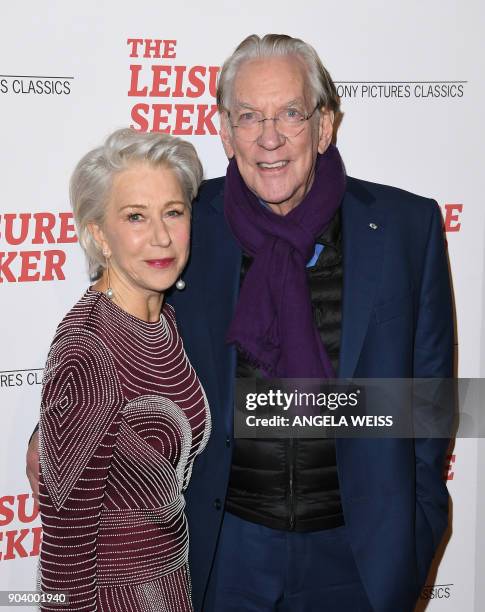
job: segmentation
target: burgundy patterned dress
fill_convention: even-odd
[[[176,327],[173,307],[164,304],[159,322],[151,323],[133,317],[115,305],[102,293],[89,289],[59,325],[47,360],[42,397],[40,425],[40,506],[44,534],[39,568],[42,591],[67,591],[70,597],[69,610],[122,612],[129,611],[185,612],[192,610],[188,564],[188,534],[183,493],[189,482],[193,461],[206,445],[210,430],[210,417],[205,394],[185,353]],[[59,611],[59,607],[45,605],[41,609]]]

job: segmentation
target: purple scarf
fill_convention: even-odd
[[[241,289],[235,313],[226,340],[235,344],[258,367],[268,376],[286,378],[330,378],[336,376],[313,319],[311,297],[307,281],[306,265],[314,253],[315,242],[335,215],[344,195],[346,182],[344,166],[337,148],[331,144],[325,153],[317,156],[314,181],[310,190],[299,205],[284,216],[277,215],[263,206],[245,184],[239,172],[235,158],[230,161],[226,176],[224,203],[226,219],[236,239],[244,251],[254,258]]]

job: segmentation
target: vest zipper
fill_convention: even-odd
[[[295,525],[295,509],[294,480],[295,471],[294,468],[294,439],[290,438],[288,441],[288,452],[289,474],[289,524],[290,530],[293,530]]]

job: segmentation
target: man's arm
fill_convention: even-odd
[[[414,378],[423,378],[450,379],[453,375],[453,365],[454,333],[452,299],[447,256],[439,207],[435,204],[429,227],[420,293],[414,352]],[[448,522],[448,494],[443,476],[444,461],[449,442],[448,438],[416,438],[415,443],[416,469],[416,534],[418,563],[422,581],[429,568],[429,563],[440,542]],[[453,410],[452,398],[443,395],[443,403],[439,402],[439,392],[435,398],[435,409],[448,412]],[[442,414],[440,420],[446,423],[451,415]],[[440,387],[445,390],[450,387],[445,384]],[[419,404],[414,408],[419,411]],[[432,542],[429,538],[431,532]]]

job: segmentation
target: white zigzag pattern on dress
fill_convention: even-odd
[[[205,394],[185,354],[176,326],[174,310],[165,304],[159,323],[146,323],[124,312],[100,293],[89,289],[59,326],[50,351],[45,371],[40,420],[41,464],[40,498],[44,535],[41,553],[41,586],[44,591],[67,590],[70,596],[69,610],[149,611],[184,612],[192,610],[188,564],[188,535],[183,492],[189,481],[194,459],[204,448],[210,434],[210,416]]]

